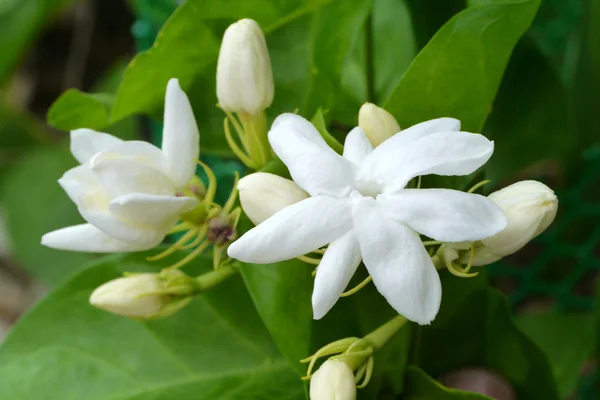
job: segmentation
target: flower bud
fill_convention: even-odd
[[[226,111],[241,113],[243,112],[254,115],[262,111],[271,105],[274,93],[274,88],[271,64],[264,35],[257,23],[250,19],[242,19],[229,26],[224,34],[218,60],[217,73],[217,95],[220,106]]]
[[[359,111],[359,127],[362,128],[373,146],[374,148],[401,130],[401,129],[394,116],[384,109],[377,106],[371,103],[364,103]]]
[[[356,400],[356,386],[354,374],[350,367],[345,362],[334,360],[327,360],[322,365],[313,375],[310,382],[310,400]]]
[[[542,183],[535,181],[521,181],[493,193],[487,196],[502,209],[508,220],[508,224],[505,229],[492,237],[483,240],[482,243],[496,256],[506,256],[519,250],[541,233],[552,223],[557,213],[558,199],[552,190]]]
[[[290,180],[268,173],[258,172],[249,175],[241,179],[238,184],[239,195],[241,204],[244,211],[249,218],[253,223],[258,225],[280,210],[286,207],[296,203],[309,197],[297,184]]]
[[[133,318],[149,318],[160,312],[164,305],[166,305],[169,299],[166,295],[160,294],[162,287],[162,283],[159,277],[154,274],[141,274],[120,278],[107,282],[96,289],[90,296],[90,303],[94,306],[109,312]]]

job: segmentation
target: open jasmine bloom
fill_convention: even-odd
[[[318,267],[312,301],[315,319],[320,319],[329,311],[343,292],[362,260],[379,291],[399,314],[420,324],[428,324],[436,317],[441,299],[441,285],[437,271],[422,243],[419,234],[444,242],[474,241],[489,237],[505,228],[507,221],[500,208],[484,196],[445,189],[405,189],[408,182],[415,177],[429,174],[444,175],[468,175],[486,163],[493,153],[493,143],[481,135],[460,131],[460,121],[449,118],[441,118],[416,125],[393,136],[374,149],[362,130],[356,127],[347,136],[342,157],[329,147],[312,124],[298,115],[284,114],[276,119],[269,134],[269,140],[274,151],[287,166],[293,179],[310,197],[283,209],[248,232],[230,246],[228,252],[231,257],[250,263],[271,263],[295,258],[329,244]]]
[[[146,250],[157,246],[177,222],[181,215],[195,208],[198,201],[193,197],[181,196],[181,192],[194,176],[199,155],[199,133],[189,100],[176,79],[170,79],[166,92],[162,149],[142,141],[123,141],[111,135],[87,129],[79,129],[71,132],[71,152],[81,165],[68,171],[59,179],[59,183],[77,206],[80,214],[88,223],[68,227],[51,232],[42,237],[42,245],[58,249],[93,252],[117,252]]]

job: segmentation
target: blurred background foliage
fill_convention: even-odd
[[[519,40],[505,67],[484,64],[509,45],[512,27],[527,18],[525,9],[519,16],[503,20],[493,29],[507,29],[503,39],[481,35],[482,66],[443,64],[448,45],[435,32],[452,27],[445,24],[469,5],[476,17],[477,7],[497,3],[527,3],[515,0],[346,0],[342,1],[192,0],[180,6],[176,0],[0,0],[0,331],[4,332],[42,293],[64,281],[96,256],[51,250],[38,245],[42,233],[81,221],[77,211],[55,181],[75,162],[68,150],[68,130],[83,127],[106,131],[123,138],[159,141],[162,100],[167,79],[176,75],[191,97],[202,134],[202,155],[215,166],[226,189],[233,170],[238,168],[221,132],[223,114],[217,109],[214,77],[221,33],[234,18],[253,17],[265,29],[276,81],[276,101],[268,115],[297,109],[309,118],[321,107],[328,131],[340,140],[357,122],[358,107],[368,100],[393,110],[403,127],[435,115],[437,106],[456,95],[455,117],[469,109],[464,128],[482,132],[496,141],[496,151],[485,172],[494,182],[488,190],[525,178],[541,179],[559,192],[560,213],[553,229],[518,254],[490,267],[490,280],[508,296],[520,331],[508,324],[509,316],[497,294],[472,284],[467,294],[456,288],[457,299],[445,308],[468,307],[470,320],[452,322],[451,312],[442,310],[440,326],[422,335],[471,338],[468,357],[465,349],[419,348],[410,360],[426,360],[410,370],[412,398],[436,393],[428,378],[445,371],[448,366],[429,359],[467,357],[509,374],[524,398],[554,398],[531,393],[531,385],[547,376],[532,376],[494,358],[495,348],[527,349],[525,360],[511,360],[522,365],[547,357],[562,398],[596,398],[600,309],[593,314],[594,292],[600,268],[600,117],[600,0],[543,0],[531,27]],[[59,314],[82,332],[98,317],[126,336],[130,323],[102,313],[80,314],[84,299],[68,294],[69,281],[46,301],[73,305]],[[279,349],[290,360],[303,357],[316,343],[306,343],[305,349],[288,345],[274,334],[281,310],[266,309],[271,298],[256,298],[252,299]],[[493,68],[499,79],[472,81],[490,89],[477,98],[458,81],[443,82],[438,76],[457,70],[476,75],[478,68]],[[72,278],[90,287],[139,261],[104,261]],[[240,343],[240,350],[250,366],[271,358],[282,381],[290,378],[269,338],[261,340],[260,359]],[[377,325],[362,302],[344,299],[341,303],[357,302],[356,335]],[[330,332],[318,340],[323,344],[343,333],[319,322],[306,331]],[[40,324],[53,316],[54,311],[43,304],[27,318]],[[243,277],[250,290],[269,269],[248,270]],[[430,96],[431,110],[411,109],[414,96]],[[35,345],[15,338],[11,352],[35,351]],[[150,324],[150,329],[168,338],[165,323]],[[436,85],[425,95],[417,83],[429,79]],[[188,316],[206,315],[202,304],[196,304]],[[62,366],[77,365],[77,355],[68,354]],[[308,279],[299,268],[289,271],[300,282]],[[473,314],[489,321],[485,327],[473,325]],[[441,69],[426,69],[432,59],[440,59]],[[61,330],[50,332],[48,340],[60,341]],[[398,374],[397,363],[390,361],[386,372]],[[386,374],[368,390],[385,386]],[[280,292],[296,289],[283,281]],[[398,339],[398,347],[408,340],[410,332]],[[510,340],[493,333],[511,331]],[[216,329],[211,335],[236,335]],[[237,280],[228,291],[242,290]],[[23,324],[23,337],[34,334]],[[202,302],[218,302],[219,294]],[[368,299],[368,288],[358,299]],[[456,187],[466,182],[448,181]],[[529,338],[539,346],[529,348]],[[259,320],[253,310],[248,318]]]

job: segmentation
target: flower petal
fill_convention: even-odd
[[[381,204],[386,216],[409,226],[416,231],[435,240],[446,242],[476,241],[489,237],[503,230],[507,224],[507,220],[503,212],[494,202],[483,196],[445,189],[405,189],[394,195],[383,195],[378,197],[377,201]]]
[[[121,219],[140,226],[169,228],[168,225],[174,225],[181,215],[195,208],[197,204],[197,200],[190,197],[160,196],[142,193],[132,193],[117,198],[111,201],[109,205],[109,210],[111,214]]]
[[[143,193],[167,196],[171,196],[175,195],[175,188],[171,179],[157,169],[145,164],[125,159],[107,159],[92,164],[92,169],[104,187],[113,199],[114,198],[132,193]]]
[[[363,130],[359,127],[355,127],[346,137],[344,145],[343,157],[354,163],[357,167],[361,165],[367,156],[369,154],[373,151],[373,147]]]
[[[406,226],[386,218],[380,207],[373,198],[363,198],[354,205],[353,214],[355,232],[359,241],[363,260],[370,274],[377,289],[397,312],[409,319],[422,325],[430,323],[436,317],[441,301],[441,283],[438,274],[417,233]]]
[[[275,120],[269,133],[269,140],[274,151],[288,168],[293,179],[299,186],[313,196],[328,195],[339,197],[347,196],[354,186],[354,174],[356,168],[353,163],[338,154],[328,146],[316,129],[309,121],[295,114],[282,114]]]
[[[96,210],[79,207],[79,211],[82,217],[88,222],[108,235],[116,239],[131,243],[137,243],[141,245],[156,243],[153,247],[164,239],[170,227],[156,227],[140,226],[118,218],[106,210]],[[172,222],[175,224],[176,220]]]
[[[195,161],[199,158],[200,150],[200,137],[198,128],[191,105],[187,96],[182,90],[177,79],[170,79],[168,83],[165,98],[164,123],[162,147],[162,151],[166,159],[166,170],[167,174],[175,183],[178,188],[184,187],[195,174],[197,165]]]
[[[87,164],[84,164],[73,168],[64,173],[65,174],[57,181],[71,199],[78,207],[82,206],[84,201],[93,202],[86,207],[92,207],[96,209],[106,209],[110,199],[97,177]]]
[[[102,151],[107,150],[116,145],[124,142],[120,139],[107,133],[98,132],[90,129],[77,129],[72,131],[70,135],[71,139],[70,149],[73,155],[81,164],[85,164],[87,162],[96,154]]]
[[[353,231],[350,231],[332,242],[328,247],[317,269],[312,297],[314,319],[321,319],[334,305],[344,291],[350,281],[361,261],[361,254],[357,239]]]
[[[103,232],[90,224],[82,224],[64,228],[50,232],[44,235],[41,240],[41,244],[48,247],[63,250],[87,252],[107,253],[140,251],[152,248],[160,243],[147,243],[143,244],[126,242],[115,239],[107,235]]]
[[[125,141],[107,150],[98,153],[90,159],[90,166],[93,170],[96,165],[105,161],[116,160],[126,160],[152,167],[166,174],[166,160],[164,155],[160,149],[150,143],[142,141]]]
[[[387,193],[400,190],[415,176],[432,174],[441,175],[466,175],[473,172],[486,163],[493,153],[494,144],[482,135],[465,132],[440,132],[429,134],[411,142],[402,147],[386,147],[385,143],[376,149],[368,156],[358,174],[359,180],[374,181],[382,185]]]
[[[246,233],[228,247],[228,255],[244,262],[259,263],[271,263],[291,259],[307,253],[333,241],[348,232],[352,227],[351,204],[349,199],[338,199],[327,196],[320,196],[306,199],[281,210],[268,219]]]

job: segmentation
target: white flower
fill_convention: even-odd
[[[367,136],[373,147],[377,147],[380,144],[402,130],[394,116],[384,109],[377,106],[371,103],[364,103],[359,110],[359,126]]]
[[[241,179],[236,187],[239,191],[240,202],[244,211],[250,220],[255,224],[261,223],[280,210],[307,198],[308,194],[301,189],[292,181],[270,173],[257,172],[249,175]]]
[[[217,95],[220,106],[226,111],[241,113],[245,112],[251,115],[255,115],[271,105],[274,93],[274,88],[271,64],[264,35],[257,23],[250,19],[242,19],[229,26],[224,34],[218,59],[217,74]]]
[[[196,160],[199,156],[199,133],[189,101],[176,79],[170,79],[166,93],[162,150],[146,142],[140,141],[124,141],[108,134],[85,129],[79,129],[71,132],[71,151],[81,165],[66,172],[58,182],[76,205],[81,215],[88,223],[69,227],[50,232],[42,237],[42,244],[53,248],[77,251],[104,252],[138,251],[152,248],[160,243],[182,214],[193,209],[197,203],[197,199],[177,195],[195,175]]]
[[[480,262],[489,261],[483,256],[490,253],[499,258],[512,254],[524,247],[527,243],[544,231],[553,221],[556,215],[558,206],[558,200],[552,189],[542,183],[532,180],[519,182],[492,193],[487,197],[502,209],[508,220],[508,224],[506,228],[494,236],[482,240],[484,247],[478,255],[476,265],[484,265]]]
[[[448,118],[435,119],[413,126],[392,137],[374,149],[360,128],[353,129],[346,138],[343,156],[338,155],[325,142],[311,123],[294,114],[284,114],[276,119],[269,134],[269,140],[275,152],[287,166],[294,181],[312,197],[283,209],[244,235],[230,246],[228,252],[231,257],[250,263],[271,263],[294,258],[329,244],[317,271],[313,296],[314,318],[321,319],[335,303],[349,282],[362,259],[377,288],[394,308],[407,319],[423,324],[429,324],[437,314],[441,299],[441,286],[438,274],[418,234],[445,242],[475,241],[494,235],[506,226],[506,219],[498,206],[484,196],[443,189],[404,189],[410,179],[422,175],[464,175],[472,173],[490,159],[494,144],[481,135],[459,131],[460,121]]]
[[[334,360],[327,360],[322,365],[314,374],[311,378],[310,385],[310,400],[356,400],[356,386],[354,374],[349,366],[345,362]]]
[[[159,294],[162,289],[162,285],[160,279],[154,274],[140,274],[116,279],[108,282],[94,290],[90,297],[90,303],[96,307],[116,314],[133,318],[148,318],[160,312],[163,307],[168,301],[168,296]]]

